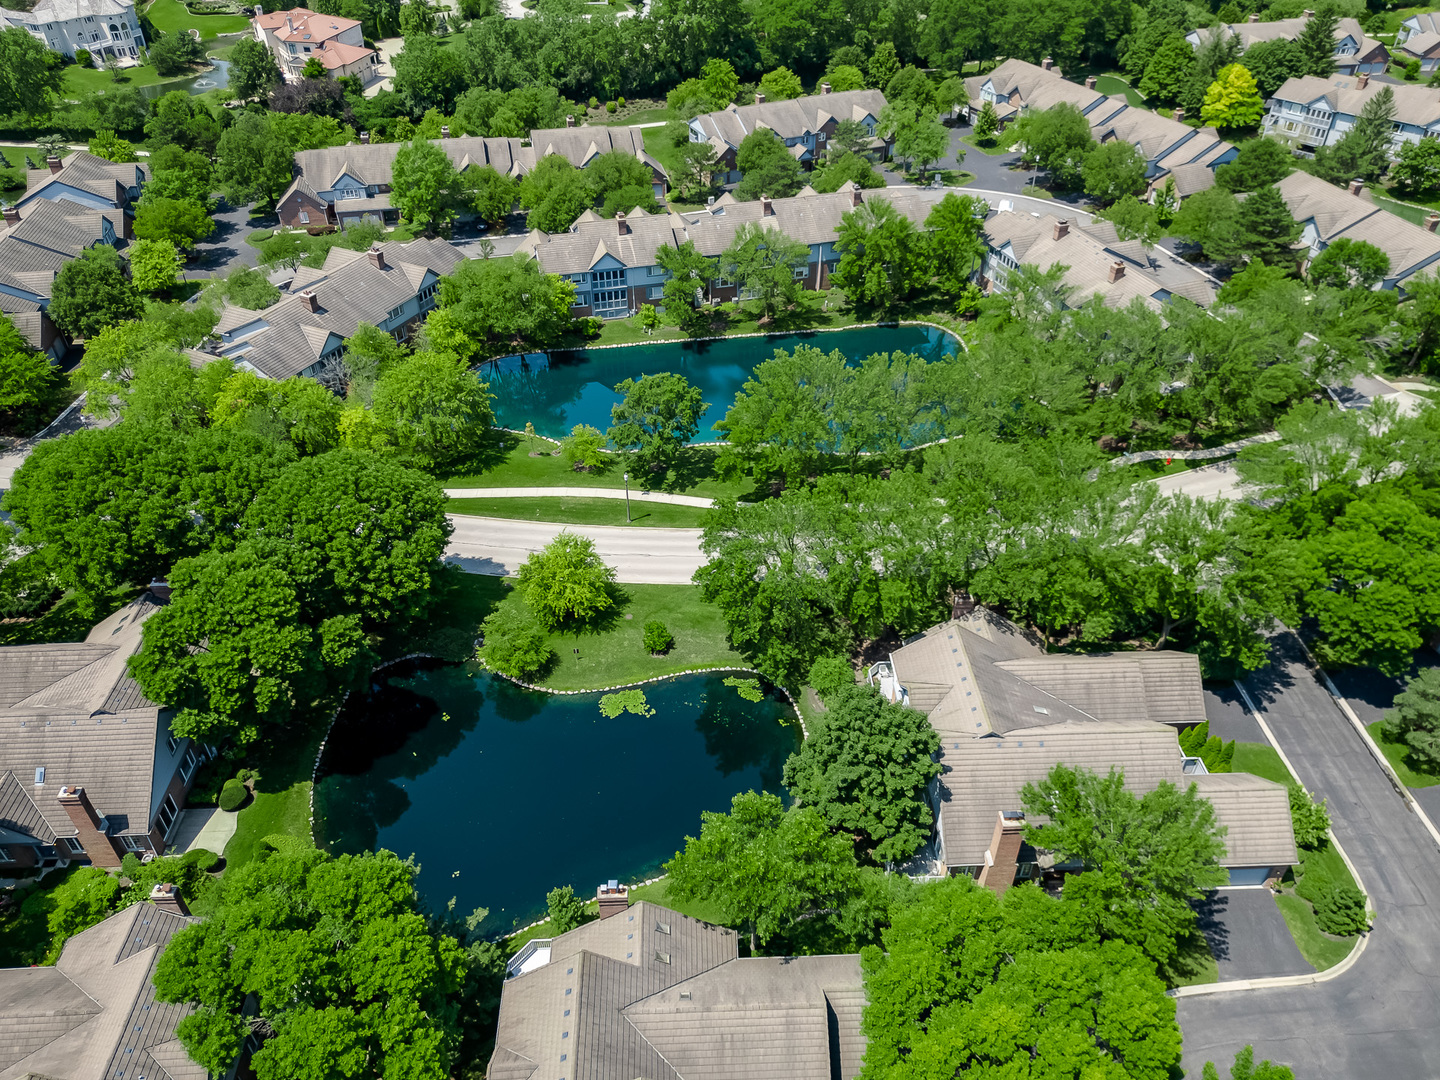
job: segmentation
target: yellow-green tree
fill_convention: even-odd
[[[1219,128],[1234,129],[1254,127],[1259,124],[1264,112],[1264,106],[1254,78],[1242,64],[1229,64],[1220,70],[1215,80],[1207,89],[1201,111],[1202,120]]]

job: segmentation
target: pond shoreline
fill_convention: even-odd
[[[547,355],[561,353],[584,352],[605,349],[622,349],[654,344],[697,343],[770,337],[804,336],[808,334],[833,333],[866,329],[902,328],[909,326],[921,326],[938,330],[953,337],[962,350],[968,351],[963,338],[951,328],[924,320],[897,320],[881,322],[859,322],[843,326],[821,327],[789,331],[781,330],[712,335],[697,337],[652,337],[644,341],[597,344],[542,350]],[[514,353],[481,362],[480,366],[513,357],[533,354]]]

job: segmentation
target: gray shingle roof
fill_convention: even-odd
[[[999,662],[999,667],[1063,699],[1100,720],[1147,720],[1173,724],[1199,723],[1206,718],[1198,657],[1186,652],[1164,651],[1077,656],[1056,655]]]
[[[1385,252],[1391,262],[1389,278],[1398,280],[1427,265],[1440,254],[1440,237],[1376,205],[1363,192],[1360,198],[1303,171],[1297,171],[1281,180],[1277,186],[1293,217],[1300,222],[1312,221],[1322,241],[1327,244],[1341,237],[1367,242]]]
[[[1191,776],[1200,793],[1213,804],[1219,823],[1227,827],[1227,855],[1220,863],[1225,866],[1288,865],[1297,860],[1287,788],[1249,773],[1220,773]]]
[[[1386,88],[1393,92],[1396,113],[1394,120],[1424,128],[1440,119],[1440,95],[1422,85],[1382,82],[1372,79],[1362,89],[1358,76],[1335,76],[1328,79],[1313,76],[1288,79],[1273,95],[1274,100],[1310,104],[1323,99],[1333,111],[1358,116],[1367,102]]]
[[[729,147],[737,147],[745,136],[762,127],[770,129],[783,139],[800,138],[818,132],[832,121],[878,119],[886,104],[883,92],[873,89],[861,89],[741,106],[732,105],[722,110],[697,116],[694,121],[710,140]]]
[[[57,197],[46,190],[53,185],[62,184],[82,190],[108,201],[117,209],[124,207],[128,200],[128,188],[136,186],[137,174],[142,178],[148,174],[144,166],[133,163],[114,163],[84,151],[76,151],[62,159],[62,168],[53,174],[48,167],[27,171],[27,190],[20,200],[28,201],[38,195],[44,198]]]

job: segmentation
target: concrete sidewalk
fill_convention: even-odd
[[[506,487],[502,488],[447,488],[444,493],[451,498],[579,498],[626,499],[625,489],[576,487]],[[711,508],[715,504],[713,499],[651,491],[647,492],[631,491],[628,498],[636,501],[673,504],[701,508]]]
[[[542,549],[563,531],[578,534],[594,540],[599,557],[617,571],[617,580],[624,583],[689,584],[695,571],[706,561],[700,547],[700,529],[571,525],[465,515],[449,515],[454,529],[443,560],[468,572],[492,576],[513,576],[529,555]]]

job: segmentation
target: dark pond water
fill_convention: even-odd
[[[150,99],[156,99],[167,93],[175,91],[184,91],[195,97],[214,89],[228,87],[230,65],[229,61],[209,57],[206,61],[214,69],[196,75],[141,87],[140,91],[143,96]]]
[[[852,364],[878,352],[907,351],[933,361],[955,353],[959,345],[951,334],[931,327],[861,327],[844,331],[696,342],[680,341],[507,358],[481,371],[495,397],[497,424],[521,431],[529,421],[541,435],[562,438],[577,424],[585,422],[603,431],[611,425],[610,408],[620,400],[612,388],[623,379],[667,372],[682,374],[700,389],[709,408],[701,420],[697,441],[715,441],[719,435],[710,426],[722,419],[757,364],[772,357],[777,349],[792,350],[803,343],[828,351],[839,349]]]
[[[798,744],[799,728],[787,703],[773,690],[760,702],[747,702],[717,674],[691,675],[643,687],[653,716],[602,717],[596,694],[558,696],[525,691],[472,665],[399,665],[377,683],[369,697],[354,696],[331,733],[315,792],[316,843],[337,855],[384,848],[416,858],[423,868],[416,884],[436,911],[453,896],[460,914],[484,905],[491,913],[481,929],[493,933],[526,924],[544,912],[546,892],[565,883],[589,897],[603,880],[651,877],[699,827],[701,810],[728,810],[732,795],[750,789],[782,792],[782,764]]]

